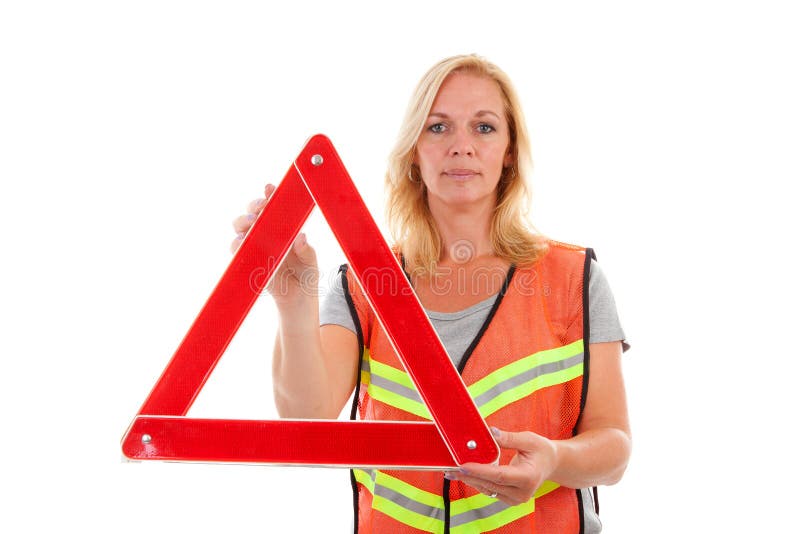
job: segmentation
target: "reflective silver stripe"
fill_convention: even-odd
[[[491,388],[480,395],[474,398],[475,403],[479,408],[503,393],[543,375],[559,372],[574,366],[583,361],[584,353],[580,353],[563,360],[540,365],[526,371],[501,382]]]
[[[370,384],[384,389],[401,396],[417,402],[422,403],[422,400],[416,390],[408,388],[374,374],[370,374]]]
[[[496,502],[479,508],[469,510],[456,515],[452,515],[450,521],[450,527],[456,527],[477,520],[487,518],[503,511],[511,507],[511,505],[506,504],[501,501]]]
[[[409,510],[424,516],[439,520],[444,521],[444,510],[440,508],[432,507],[411,499],[393,490],[379,484],[375,485],[374,495],[382,497],[405,509]]]

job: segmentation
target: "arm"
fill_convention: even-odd
[[[279,314],[279,326],[274,349],[273,368],[273,381],[274,397],[279,414],[283,417],[328,419],[337,417],[354,387],[357,376],[358,346],[356,335],[344,328],[332,325],[319,326],[318,271],[315,251],[307,243],[304,235],[300,233],[267,288],[276,303]],[[248,214],[238,217],[233,223],[238,236],[230,246],[233,251],[237,250],[243,238],[275,189],[270,183],[265,189],[265,198],[254,200],[248,207]]]
[[[550,477],[553,481],[572,488],[581,488],[599,485],[610,485],[619,482],[626,468],[631,451],[631,436],[621,362],[622,352],[620,342],[590,343],[591,364],[587,400],[578,429],[578,435],[572,439],[555,442],[557,451],[558,466]]]
[[[470,463],[463,465],[460,471],[447,473],[447,478],[461,480],[487,494],[497,493],[497,498],[510,504],[517,504],[528,501],[546,479],[567,487],[578,488],[617,483],[626,469],[631,449],[631,441],[621,364],[621,342],[607,342],[590,344],[591,365],[586,403],[576,436],[566,440],[551,440],[530,432],[505,432],[493,429],[499,445],[504,448],[517,449],[517,454],[508,465],[500,466]]]
[[[273,360],[273,384],[276,406],[281,417],[325,419],[336,419],[357,382],[358,344],[356,334],[342,327],[334,325],[319,326],[319,303],[317,287],[316,258],[313,250],[303,238],[294,244],[292,252],[274,277],[276,281],[270,289],[279,311],[279,328],[276,337]]]
[[[337,325],[318,326],[318,307],[301,314],[307,318],[313,316],[314,320],[295,320],[297,316],[282,313],[274,350],[273,365],[273,383],[276,406],[281,417],[327,419],[337,418],[355,386],[357,377],[356,367],[358,363],[358,343],[355,333]]]

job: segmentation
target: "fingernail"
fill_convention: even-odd
[[[469,474],[469,471],[466,469],[462,467],[460,467],[459,470],[460,473],[467,475]]]
[[[498,428],[494,427],[490,427],[490,430],[494,437],[500,437],[501,433],[501,432]]]
[[[243,233],[237,233],[236,238],[236,239],[241,240],[243,239],[245,234]]]
[[[298,237],[298,242],[301,246],[306,244],[306,236],[304,233],[300,233]]]
[[[448,480],[455,480],[455,478],[452,473],[448,472],[444,472],[444,478]]]
[[[251,221],[255,220],[256,216],[255,214],[247,214],[247,220]]]

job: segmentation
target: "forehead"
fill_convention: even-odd
[[[492,111],[502,117],[504,108],[504,100],[498,83],[493,79],[489,77],[467,72],[456,72],[449,75],[442,84],[431,108],[431,113],[443,113],[449,115],[472,115],[480,111]]]

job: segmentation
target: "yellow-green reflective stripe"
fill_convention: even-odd
[[[459,514],[471,509],[484,506],[497,501],[497,500],[486,495],[479,493],[473,496],[456,500],[451,502],[451,515]],[[534,499],[539,498],[551,492],[560,487],[557,483],[547,480],[542,483],[542,484],[537,490],[534,495]]]
[[[545,374],[499,395],[487,403],[479,407],[479,411],[482,416],[486,417],[506,406],[535,392],[535,391],[558,384],[564,383],[583,374],[583,362],[578,364],[557,373]]]
[[[364,486],[371,492],[369,493],[374,493],[374,481],[370,475],[366,471],[359,469],[352,469],[357,482],[361,483]]]
[[[583,340],[578,340],[565,346],[538,352],[498,369],[472,385],[468,389],[482,416],[486,417],[506,406],[543,388],[567,382],[583,374]],[[432,419],[429,411],[422,401],[409,376],[406,372],[370,359],[369,351],[365,349],[362,364],[361,379],[371,397],[392,406],[427,420]]]
[[[373,508],[380,511],[385,514],[400,522],[421,530],[435,534],[441,534],[444,530],[444,521],[428,517],[406,509],[383,497],[376,495],[373,498]]]
[[[533,498],[526,502],[516,506],[511,506],[482,494],[451,502],[451,513],[450,530],[452,534],[463,534],[493,530],[501,527],[535,511],[535,500],[559,487],[559,485],[550,481],[545,481],[535,493]]]
[[[501,511],[495,512],[491,509],[493,506],[486,507],[483,511],[492,514],[487,516],[480,516],[481,509],[471,511],[466,513],[472,517],[460,523],[458,516],[451,516],[450,527],[451,534],[457,534],[476,533],[490,531],[512,522],[534,512],[534,500],[532,499],[517,506],[509,506],[499,501],[494,506],[499,502]]]
[[[422,401],[408,374],[380,362],[371,360],[368,350],[365,350],[362,365],[361,377],[362,383],[366,384],[369,395],[373,398],[427,420],[432,420],[429,410]]]
[[[382,388],[378,387],[374,383],[370,383],[367,388],[369,394],[373,399],[378,400],[398,409],[408,412],[417,416],[428,420],[432,420],[429,410],[424,404],[415,402]]]
[[[368,351],[366,357],[370,367],[370,371],[375,374],[383,377],[409,389],[416,390],[415,386],[407,373],[403,370],[398,369],[378,361],[372,360]]]
[[[441,496],[418,488],[402,480],[387,474],[379,469],[376,473],[376,483],[391,489],[413,500],[424,504],[431,507],[444,509],[443,500]]]
[[[443,531],[444,523],[444,504],[441,496],[419,489],[401,480],[376,470],[372,471],[374,477],[364,470],[354,469],[354,475],[357,481],[366,487],[373,495],[373,508],[403,523],[428,532],[439,533]]]
[[[546,480],[542,484],[537,490],[534,495],[534,498],[539,498],[551,492],[560,487],[560,485],[552,481]]]
[[[441,496],[419,489],[408,483],[377,470],[369,472],[359,469],[353,469],[357,481],[373,494],[373,508],[382,512],[398,521],[424,531],[434,533],[443,532],[444,504]],[[545,481],[531,500],[516,506],[509,506],[496,499],[480,494],[451,502],[451,533],[456,534],[463,534],[493,530],[535,511],[535,500],[559,487],[551,481]]]
[[[563,360],[538,365],[506,379],[485,392],[473,398],[476,405],[480,407],[490,404],[496,398],[516,388],[546,375],[551,377],[556,378],[569,369],[583,364],[584,358],[584,354],[582,351]],[[572,377],[568,371],[566,375]],[[556,380],[557,384],[562,380]]]
[[[468,390],[474,398],[479,396],[498,384],[537,366],[564,360],[578,353],[583,351],[583,340],[578,340],[570,344],[557,348],[541,351],[520,359],[494,371],[468,387]]]

